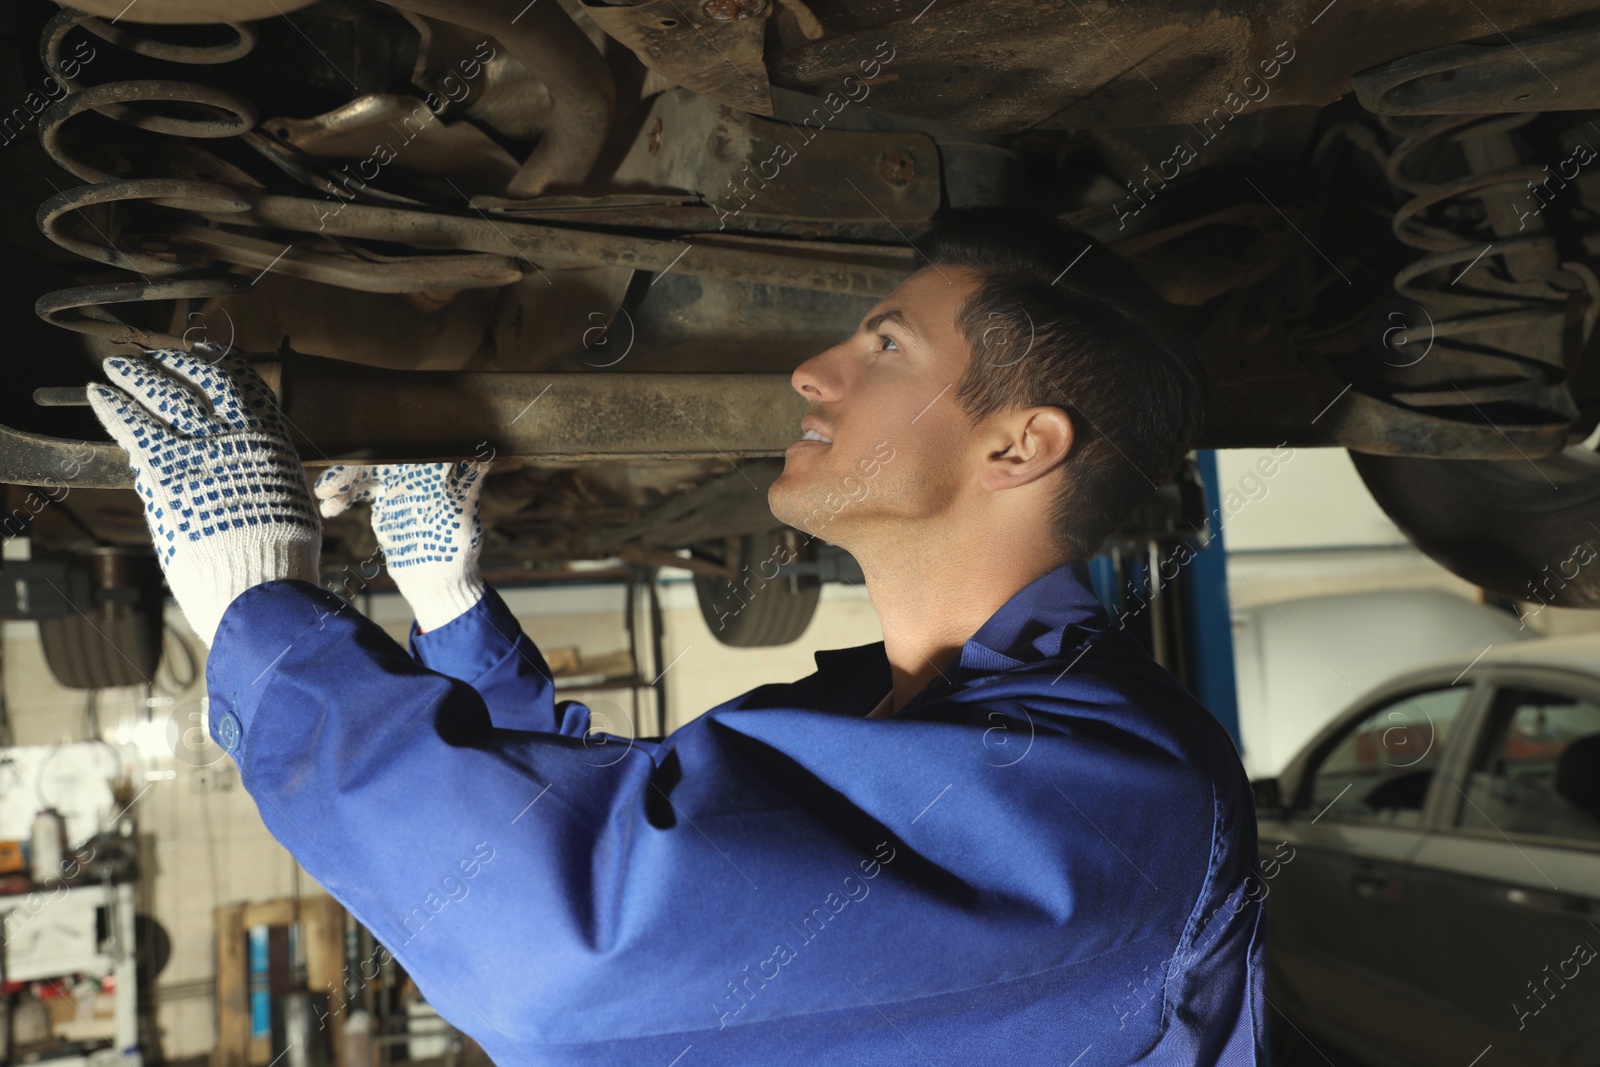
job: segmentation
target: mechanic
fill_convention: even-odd
[[[1264,895],[1250,788],[1232,741],[1218,721],[1109,619],[1090,587],[1085,561],[1198,440],[1207,385],[1195,344],[1117,256],[1058,221],[1000,208],[948,213],[920,242],[921,265],[845,339],[796,367],[791,382],[810,406],[767,499],[776,519],[848,549],[860,563],[885,640],[817,654],[814,674],[754,688],[655,740],[592,732],[588,707],[556,697],[547,663],[479,572],[481,463],[332,467],[313,487],[325,515],[365,500],[389,570],[416,614],[407,649],[319,582],[320,513],[271,392],[241,357],[209,348],[104,361],[117,386],[91,385],[93,410],[129,456],[168,583],[185,616],[208,646],[209,734],[233,757],[267,827],[321,885],[377,936],[438,1012],[504,1065],[997,1064],[1264,1064]]]

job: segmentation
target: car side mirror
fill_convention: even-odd
[[[1281,792],[1279,779],[1271,778],[1253,780],[1251,784],[1254,798],[1254,802],[1258,817],[1266,817],[1281,818],[1287,815]]]

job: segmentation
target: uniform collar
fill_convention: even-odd
[[[1093,589],[1087,562],[1078,561],[1061,565],[1030,582],[1007,601],[964,643],[953,671],[946,670],[946,681],[936,677],[907,707],[919,704],[969,678],[1012,669],[1029,663],[1061,656],[1070,646],[1069,630],[1098,631],[1108,626],[1108,615]],[[883,641],[845,649],[819,650],[813,655],[819,671],[825,674],[859,676],[852,680],[874,695],[885,691],[892,682]]]
[[[1104,608],[1094,591],[1086,561],[1063,564],[1029,583],[996,611],[964,645],[958,661],[964,672],[987,673],[1061,655],[1069,628],[1095,631],[1105,628],[1108,621]]]

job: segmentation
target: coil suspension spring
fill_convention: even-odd
[[[138,274],[140,279],[66,289],[44,294],[35,303],[36,314],[54,325],[121,344],[188,349],[192,346],[184,337],[131,325],[106,310],[106,305],[206,298],[249,292],[250,284],[222,268],[215,259],[168,250],[157,254],[142,249],[121,247],[113,237],[119,221],[118,205],[142,201],[164,206],[214,212],[239,212],[249,208],[249,178],[211,154],[191,148],[184,152],[186,167],[221,180],[190,177],[127,178],[114,174],[71,148],[62,128],[86,110],[139,129],[185,138],[212,139],[246,135],[256,124],[256,113],[250,102],[231,92],[194,83],[168,80],[122,80],[86,87],[63,70],[62,47],[71,30],[80,27],[106,43],[162,61],[209,65],[229,62],[248,54],[256,46],[256,32],[246,24],[228,23],[234,39],[215,45],[179,45],[146,38],[84,13],[64,8],[49,20],[40,39],[43,65],[69,92],[41,114],[39,134],[46,153],[65,170],[88,183],[61,192],[42,203],[36,218],[43,233],[59,246],[95,262]],[[85,209],[99,208],[107,224],[103,229]]]
[[[1428,310],[1432,327],[1407,329],[1440,354],[1433,362],[1422,357],[1393,376],[1391,399],[1417,409],[1493,405],[1518,413],[1517,422],[1571,422],[1577,412],[1565,387],[1569,361],[1583,348],[1600,312],[1600,283],[1586,263],[1561,260],[1557,239],[1536,216],[1532,227],[1514,203],[1549,174],[1546,169],[1518,160],[1508,133],[1539,116],[1533,112],[1508,115],[1382,117],[1383,126],[1401,139],[1388,157],[1387,177],[1395,187],[1413,195],[1392,217],[1395,237],[1425,254],[1395,274],[1395,290]],[[1466,162],[1443,180],[1427,168],[1440,166],[1447,141],[1454,144]]]

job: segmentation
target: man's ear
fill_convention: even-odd
[[[1059,467],[1068,455],[1074,442],[1074,429],[1070,417],[1062,409],[1045,406],[1018,409],[994,420],[992,431],[984,437],[986,452],[980,476],[982,486],[987,489],[1000,490],[1025,485],[1042,477]]]

